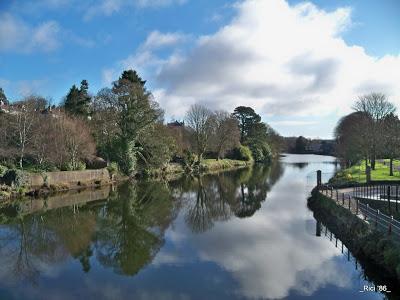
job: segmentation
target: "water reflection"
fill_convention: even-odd
[[[326,168],[329,172],[335,166],[324,163],[331,158],[299,157],[289,156],[269,167],[261,166],[199,177],[186,177],[170,182],[149,182],[125,183],[113,189],[90,190],[7,205],[0,208],[0,297],[32,299],[72,298],[179,298],[208,299],[212,296],[218,299],[247,298],[275,298],[309,296],[319,299],[328,290],[339,298],[350,296],[357,298],[360,273],[340,261],[340,252],[329,241],[316,237],[315,221],[306,205],[306,175],[318,168]],[[371,299],[378,296],[366,296],[362,299]]]

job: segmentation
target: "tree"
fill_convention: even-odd
[[[88,93],[88,83],[86,80],[82,80],[79,90],[74,84],[71,88],[65,99],[64,104],[65,109],[70,115],[88,117],[91,112],[90,104],[91,106],[91,98]]]
[[[9,105],[8,99],[7,98],[5,94],[3,89],[0,86],[0,106],[3,105]]]
[[[366,165],[370,156],[369,133],[365,128],[367,128],[372,120],[371,120],[370,116],[362,112],[355,112],[341,118],[336,126],[334,135],[337,143],[337,154],[345,161],[347,166],[350,166],[364,157]]]
[[[27,149],[31,144],[33,139],[35,127],[35,123],[36,123],[41,109],[45,109],[46,105],[46,101],[44,98],[35,96],[30,96],[21,101],[13,104],[13,109],[15,112],[15,117],[12,121],[12,125],[14,134],[14,141],[19,154],[19,167],[23,170],[23,163]]]
[[[251,107],[239,106],[240,107],[236,107],[233,113],[233,116],[237,119],[239,123],[240,133],[241,134],[240,138],[240,142],[243,144],[245,141],[254,124],[260,123],[261,119],[260,115],[257,114]]]
[[[307,139],[302,136],[299,136],[296,140],[295,145],[295,149],[296,153],[302,154],[306,152],[307,143],[308,143]]]
[[[154,126],[156,122],[162,119],[163,113],[156,102],[154,101],[150,92],[148,92],[145,86],[145,81],[140,78],[136,71],[129,70],[123,72],[119,79],[113,83],[113,90],[104,89],[97,95],[94,106],[94,122],[96,139],[100,145],[101,152],[106,153],[108,159],[117,161],[122,171],[128,175],[133,175],[137,167],[136,163],[141,150],[139,138]]]
[[[140,161],[142,164],[144,169],[163,168],[171,159],[173,154],[176,150],[175,140],[166,127],[162,124],[158,123],[148,130],[137,139],[141,149],[140,152]]]
[[[227,112],[223,111],[218,111],[214,113],[214,121],[213,123],[215,127],[214,132],[212,139],[212,145],[213,149],[217,154],[217,160],[223,157],[226,151],[235,147],[239,145],[240,133],[238,125],[238,121],[234,118]]]
[[[383,133],[384,131],[384,150],[385,148],[384,154],[389,158],[390,162],[390,176],[393,176],[393,162],[394,158],[400,156],[400,121],[397,115],[391,113],[385,117],[383,124],[384,128]]]
[[[195,146],[194,147],[197,154],[197,161],[199,165],[203,155],[209,145],[210,139],[212,134],[213,124],[212,112],[205,107],[201,105],[196,104],[192,105],[186,115],[186,122],[193,132]]]
[[[63,146],[65,150],[65,154],[67,163],[68,164],[67,169],[70,170],[79,170],[79,164],[87,158],[95,154],[95,144],[91,135],[89,129],[86,124],[83,120],[77,118],[73,118],[66,116],[61,116],[57,119],[59,131],[59,136],[64,143]]]
[[[375,161],[381,150],[380,145],[382,145],[383,127],[384,118],[393,113],[395,113],[396,109],[394,105],[388,101],[386,96],[381,93],[370,93],[370,94],[359,97],[358,101],[354,105],[354,111],[361,112],[369,116],[372,121],[367,124],[368,126],[363,129],[369,132],[368,138],[369,140],[371,160],[371,166],[374,171],[375,167]]]

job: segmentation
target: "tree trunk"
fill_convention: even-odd
[[[390,175],[388,176],[393,176],[393,158],[390,158]]]

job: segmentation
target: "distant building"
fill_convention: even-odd
[[[180,122],[176,120],[175,121],[168,123],[167,124],[168,127],[173,128],[178,128],[183,127],[185,126],[184,121]]]

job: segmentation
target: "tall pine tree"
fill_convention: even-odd
[[[5,94],[3,89],[0,86],[0,104],[8,105],[9,103],[7,98]]]
[[[91,111],[90,104],[91,106],[91,98],[88,92],[88,83],[86,80],[82,80],[79,90],[74,84],[71,88],[65,99],[64,107],[67,113],[71,114],[71,115],[87,117],[90,115]]]

